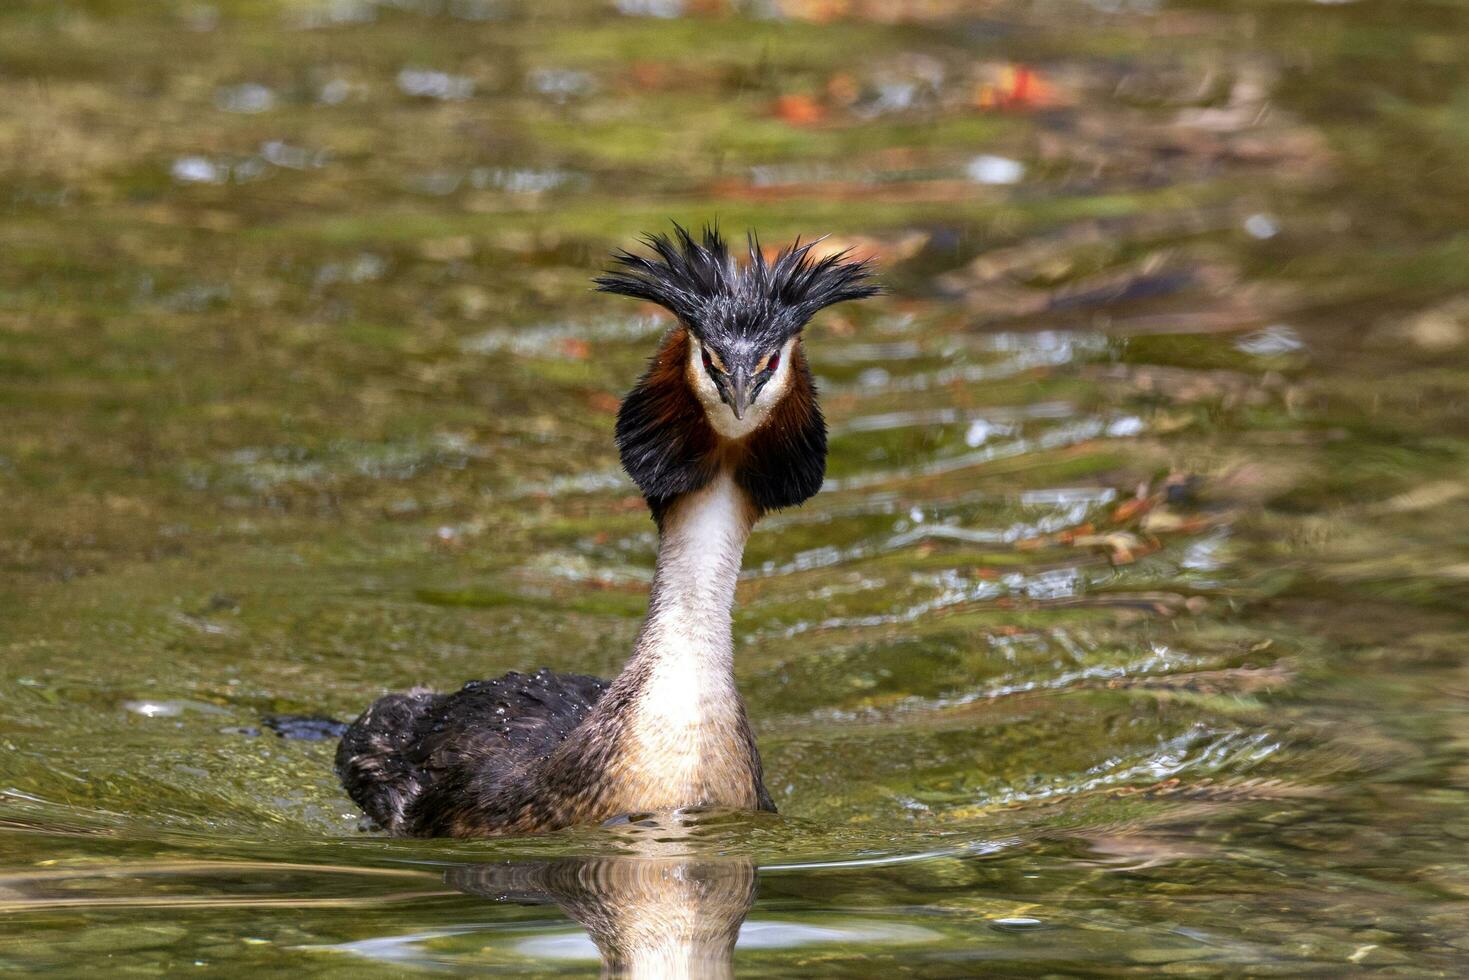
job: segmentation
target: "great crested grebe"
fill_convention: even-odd
[[[612,682],[546,670],[473,682],[451,695],[419,690],[379,698],[344,733],[336,755],[336,769],[349,795],[378,826],[397,835],[470,837],[547,831],[631,813],[701,805],[774,811],[746,710],[734,683],[731,612],[743,550],[754,523],[765,511],[800,504],[819,490],[825,473],[826,431],[801,343],[801,330],[821,308],[878,293],[867,262],[811,255],[814,243],[791,245],[767,262],[752,235],[747,263],[737,265],[717,231],[706,229],[700,242],[676,224],[674,236],[646,236],[653,257],[616,252],[616,269],[595,280],[598,290],[651,301],[677,317],[643,376],[621,404],[615,430],[621,462],[645,498],[659,531],[659,546],[646,619],[623,671]]]

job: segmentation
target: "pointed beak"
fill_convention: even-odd
[[[738,366],[730,376],[730,407],[737,420],[742,418],[749,406],[751,398],[751,373],[745,368]]]

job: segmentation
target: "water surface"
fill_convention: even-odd
[[[1347,975],[1456,976],[1469,969],[1469,480],[1469,13],[1460,3],[846,2],[535,4],[504,0],[158,3],[20,0],[0,13],[0,907],[0,965],[24,971],[383,977],[434,971],[593,975],[606,951],[649,928],[714,971],[736,935],[735,972],[768,976]],[[654,530],[612,452],[616,403],[668,324],[654,311],[588,291],[609,250],[674,218],[783,240],[800,233],[878,256],[890,296],[823,315],[807,335],[833,437],[827,488],[807,506],[765,521],[752,539],[736,615],[738,666],[780,817],[698,814],[679,828],[628,826],[491,842],[402,842],[364,834],[330,772],[330,744],[280,741],[260,726],[273,711],[350,716],[381,691],[540,667],[612,674],[632,644],[651,571]]]

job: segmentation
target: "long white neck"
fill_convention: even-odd
[[[758,759],[734,679],[731,616],[741,558],[755,516],[745,494],[728,475],[720,475],[707,486],[676,501],[664,515],[649,612],[630,660],[597,709],[618,713],[619,755],[607,768],[607,794],[602,801],[611,813],[671,809],[697,804],[753,809],[759,805]],[[598,731],[597,711],[584,725]]]
[[[632,664],[649,672],[644,691],[646,709],[675,719],[700,709],[701,703],[733,693],[732,607],[744,548],[753,522],[747,498],[727,473],[722,473],[708,485],[676,502],[665,515],[647,619],[639,637]]]
[[[639,811],[672,810],[698,804],[746,809],[770,805],[761,785],[759,760],[741,699],[734,683],[731,615],[741,558],[756,513],[744,491],[725,473],[701,489],[679,498],[663,514],[659,551],[647,617],[627,665],[566,744],[557,763],[545,770],[553,776],[586,764],[595,780],[591,795],[595,812],[607,817]],[[547,792],[565,792],[559,782]]]

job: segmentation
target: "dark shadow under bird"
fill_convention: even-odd
[[[646,500],[659,531],[658,555],[647,615],[630,658],[615,681],[543,670],[470,683],[450,695],[418,690],[379,698],[349,727],[337,750],[336,769],[349,795],[377,825],[396,835],[477,836],[546,831],[634,812],[705,806],[774,811],[745,707],[734,683],[731,613],[744,546],[755,522],[767,511],[799,504],[820,490],[825,471],[826,433],[800,334],[823,307],[876,294],[869,265],[838,255],[816,257],[811,244],[790,246],[768,262],[752,237],[747,261],[738,264],[717,232],[706,230],[700,241],[675,225],[675,235],[645,238],[652,254],[617,253],[617,268],[596,280],[598,289],[657,303],[677,318],[639,381],[622,403],[615,430],[621,461]]]

